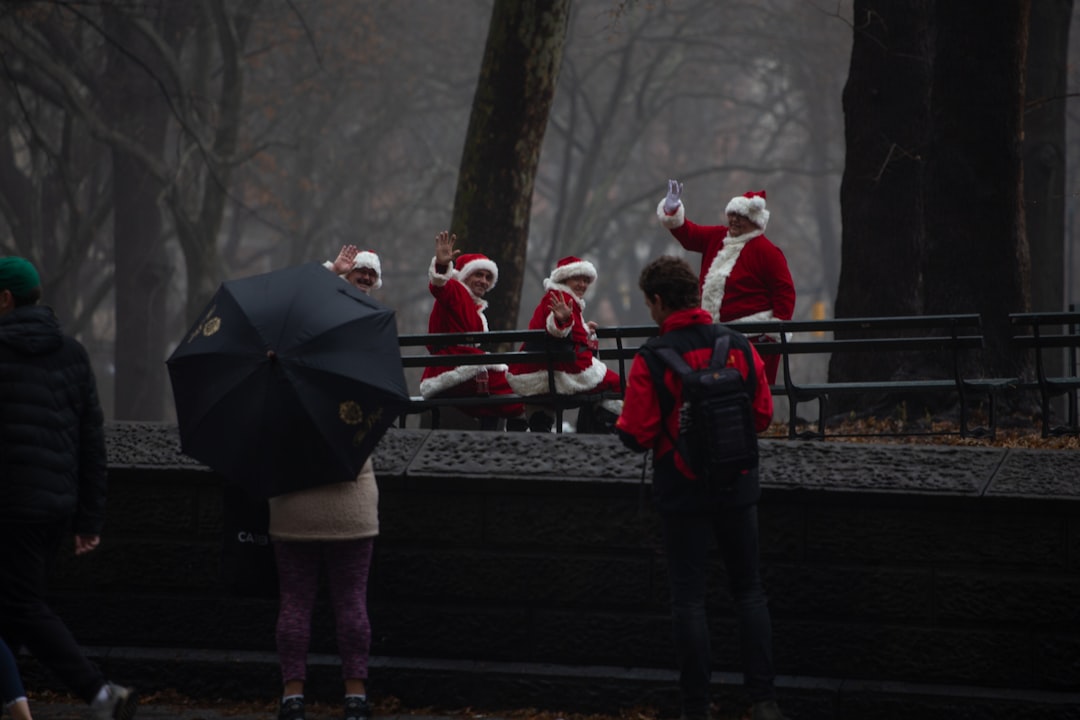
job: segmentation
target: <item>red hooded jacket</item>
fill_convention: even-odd
[[[624,444],[634,450],[654,450],[654,493],[661,508],[676,511],[683,507],[694,507],[693,497],[701,485],[679,453],[675,453],[671,438],[677,437],[679,430],[679,409],[682,404],[681,381],[671,369],[665,368],[665,386],[675,399],[672,412],[665,418],[661,418],[660,400],[646,362],[640,354],[635,357],[628,376],[622,413],[615,426]],[[755,420],[755,431],[760,432],[769,427],[773,413],[773,400],[765,375],[764,362],[751,344],[756,381],[752,404]],[[660,326],[660,336],[688,326],[713,324],[711,314],[699,308],[678,310],[668,316]],[[701,347],[682,356],[692,369],[706,368],[711,359],[712,347]],[[727,364],[736,368],[746,377],[748,373],[745,354],[734,346],[729,353]],[[757,501],[756,470],[745,491],[732,500],[737,503]],[[668,432],[664,432],[661,422],[666,423]]]

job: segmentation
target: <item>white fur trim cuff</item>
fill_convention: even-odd
[[[562,395],[567,395],[591,391],[603,381],[608,369],[602,361],[594,357],[589,367],[580,372],[572,373],[561,371],[554,371],[554,377],[556,393]],[[524,396],[545,394],[549,392],[547,369],[520,374],[507,374],[507,381],[517,394]]]
[[[661,200],[657,207],[657,216],[662,226],[670,230],[678,228],[684,224],[685,214],[683,203],[680,201],[677,211],[674,215],[667,215],[664,210],[664,200]]]
[[[547,333],[555,337],[560,337],[564,338],[570,335],[573,328],[573,324],[572,320],[565,328],[560,328],[557,324],[554,314],[549,312],[546,318],[545,326]]]
[[[442,274],[438,273],[436,266],[436,258],[433,257],[428,270],[429,281],[434,285],[439,286],[445,285],[446,282],[454,277],[454,269],[452,263],[448,268],[446,273]]]
[[[739,331],[738,324],[752,322],[769,322],[777,319],[771,310],[764,310],[723,324],[730,327],[734,330]],[[776,342],[780,341],[779,333],[760,333]],[[787,333],[787,340],[791,340],[793,333]]]
[[[422,380],[420,384],[421,397],[428,398],[436,396],[443,392],[474,378],[481,368],[487,367],[490,372],[506,372],[509,367],[505,364],[493,364],[489,365],[465,365],[459,366],[435,376]]]

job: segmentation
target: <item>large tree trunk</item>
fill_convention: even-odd
[[[499,264],[499,281],[487,314],[490,329],[512,329],[516,324],[521,294],[535,174],[562,59],[571,0],[495,0],[485,52],[462,157],[450,230],[458,236],[458,246],[464,253],[483,252]]]
[[[979,6],[979,32],[972,32],[970,8],[950,0],[937,0],[934,5],[935,41],[932,82],[933,129],[928,152],[924,207],[929,251],[926,258],[924,311],[929,314],[955,312],[979,312],[983,317],[986,346],[978,365],[989,376],[1014,376],[1022,370],[1018,354],[1011,349],[1008,313],[1024,310],[1029,305],[1028,282],[1030,263],[1024,221],[1022,148],[1024,85],[1029,0],[1004,0]]]
[[[1022,160],[1024,76],[1029,0],[1005,0],[980,7],[979,31],[972,31],[970,7],[950,0],[930,0],[901,4],[885,0],[856,0],[851,72],[844,94],[848,159],[841,192],[843,223],[842,268],[836,306],[836,316],[970,312],[982,314],[987,348],[965,370],[968,375],[1017,376],[1024,367],[1009,345],[1008,313],[1027,308],[1029,261],[1024,225]],[[947,357],[932,355],[849,356],[832,358],[829,375],[831,381],[906,376],[951,378],[953,370]],[[835,409],[871,408],[874,399],[852,397]],[[909,414],[923,410],[909,405]]]
[[[162,221],[158,202],[161,185],[142,161],[115,146],[112,150],[116,325],[115,356],[116,376],[114,413],[117,420],[160,420],[164,417],[167,267],[162,232]],[[117,44],[110,46],[109,71],[115,91],[110,101],[114,125],[153,156],[161,156],[169,116],[167,107],[160,97],[160,89],[145,64],[131,62],[131,56],[146,58],[156,55],[141,32],[133,28],[129,20],[114,13],[107,13],[106,26]]]
[[[1054,311],[1066,309],[1065,293],[1066,261],[1065,253],[1066,123],[1067,66],[1070,20],[1073,12],[1073,0],[1042,0],[1031,7],[1026,81],[1023,160],[1024,164],[1024,206],[1031,263],[1030,287],[1032,311]],[[1049,353],[1046,357],[1047,374],[1062,375],[1066,364],[1063,353]]]
[[[1073,11],[1073,0],[1042,0],[1032,4],[1029,29],[1024,126],[1024,205],[1031,262],[1031,309],[1037,311],[1055,311],[1065,309],[1064,291],[1065,183],[1065,123],[1067,64],[1070,19]]]
[[[220,78],[216,80],[216,121],[213,127],[212,154],[207,159],[201,191],[189,192],[175,184],[168,197],[187,271],[186,320],[193,323],[219,287],[224,272],[219,245],[219,237],[228,195],[229,183],[239,143],[244,77],[241,61],[252,21],[262,0],[244,0],[229,9],[223,0],[214,0],[203,5],[208,23],[215,33],[203,37],[203,51],[217,54],[220,59]],[[196,77],[196,87],[205,97],[214,94],[215,85],[207,74]]]
[[[835,317],[907,315],[920,313],[925,230],[922,219],[924,174],[930,119],[927,0],[901,4],[888,0],[855,0],[855,31],[849,75],[843,94],[847,156],[841,187],[842,240],[841,269],[835,306]],[[850,353],[831,358],[829,380],[854,380],[894,375],[902,358],[887,355],[857,356]]]

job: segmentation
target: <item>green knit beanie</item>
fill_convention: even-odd
[[[8,257],[0,257],[0,290],[10,290],[13,296],[18,298],[26,296],[41,284],[39,274],[33,265],[25,258],[10,256]]]

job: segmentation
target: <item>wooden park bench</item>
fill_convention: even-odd
[[[770,323],[746,323],[742,328],[749,333],[766,331],[778,332],[781,340],[775,347],[759,346],[763,353],[780,352],[782,360],[784,393],[789,401],[789,437],[824,437],[830,396],[844,395],[883,393],[899,395],[917,393],[955,393],[958,399],[960,435],[993,436],[995,429],[995,400],[998,394],[1017,385],[1017,378],[966,377],[964,373],[966,354],[982,350],[984,343],[980,316],[976,314],[844,318]],[[944,352],[950,356],[951,375],[943,378],[887,378],[855,381],[798,383],[793,379],[790,363],[794,355],[851,353],[909,352],[923,353]],[[798,404],[815,400],[818,405],[817,431],[798,434],[796,428]],[[987,405],[987,426],[973,429],[968,428],[969,405],[972,396],[985,398]]]
[[[431,397],[413,396],[404,412],[399,417],[399,427],[405,427],[407,416],[429,412],[432,429],[439,429],[441,412],[444,408],[460,408],[525,403],[550,407],[556,414],[555,431],[562,433],[563,413],[607,398],[598,393],[560,394],[555,391],[554,362],[571,362],[576,358],[572,340],[553,337],[542,330],[514,330],[476,333],[415,334],[398,336],[399,346],[403,349],[402,358],[403,367],[412,367],[511,364],[519,362],[544,362],[548,368],[548,394],[522,396],[515,393],[499,395],[480,395],[464,397]],[[428,352],[426,348],[465,345],[491,347],[508,344],[518,348],[524,342],[537,349],[488,352],[484,354],[437,354]],[[406,353],[405,348],[423,348],[421,353]]]
[[[1023,380],[1021,388],[1036,390],[1039,394],[1042,419],[1042,437],[1053,435],[1080,433],[1080,426],[1077,415],[1077,391],[1080,387],[1080,379],[1077,375],[1077,352],[1080,345],[1080,312],[1073,311],[1017,313],[1008,315],[1015,332],[1012,337],[1012,343],[1020,349],[1034,351],[1036,378]],[[1051,403],[1054,398],[1063,395],[1067,398],[1067,408],[1066,424],[1051,427]],[[1053,352],[1063,353],[1061,374],[1052,374],[1050,368],[1058,367],[1056,363],[1051,363],[1048,355]]]
[[[1017,385],[1015,378],[968,378],[962,373],[964,353],[980,350],[983,346],[980,316],[976,314],[851,318],[796,321],[737,322],[728,325],[750,336],[769,334],[781,337],[780,342],[755,345],[761,355],[780,354],[782,370],[771,389],[774,396],[787,397],[789,404],[787,423],[789,438],[824,438],[829,395],[878,393],[949,392],[958,394],[960,435],[992,435],[995,429],[994,402],[997,394]],[[947,378],[923,378],[867,380],[847,382],[796,382],[791,371],[791,358],[796,355],[820,355],[828,357],[837,352],[943,352],[950,353],[952,375]],[[600,348],[599,358],[618,362],[620,374],[625,377],[638,346],[659,331],[655,326],[629,326],[620,328],[600,328],[598,337],[615,342],[615,347]],[[969,396],[986,397],[988,410],[988,427],[968,429]],[[798,432],[798,405],[815,400],[818,405],[817,431]],[[835,337],[836,330],[843,333],[841,340]]]
[[[824,438],[830,396],[879,393],[955,393],[959,401],[959,435],[993,436],[995,429],[995,398],[1002,392],[1018,386],[1018,378],[965,377],[963,370],[967,353],[981,351],[984,343],[979,314],[849,318],[816,320],[731,323],[731,327],[752,336],[768,333],[781,338],[780,342],[756,345],[761,355],[780,354],[782,371],[771,388],[773,395],[788,398],[788,438]],[[439,407],[524,402],[550,405],[558,409],[561,427],[561,411],[606,398],[597,394],[556,395],[550,363],[569,358],[569,341],[554,339],[542,331],[499,331],[486,333],[447,335],[410,335],[399,338],[402,348],[413,346],[534,341],[545,344],[541,350],[490,354],[482,356],[438,355],[402,356],[405,366],[481,364],[541,359],[549,363],[549,386],[551,390],[547,395],[525,398],[515,395],[468,398],[413,398],[407,414],[431,410],[435,427]],[[828,358],[839,352],[902,352],[947,352],[951,358],[949,378],[889,378],[843,382],[797,382],[792,375],[791,357],[818,355]],[[641,344],[658,334],[657,325],[602,327],[597,332],[601,345],[596,352],[599,359],[615,364],[624,384],[633,358]],[[799,404],[817,401],[817,431],[798,431]],[[967,426],[972,397],[986,399],[988,426],[972,429]]]

